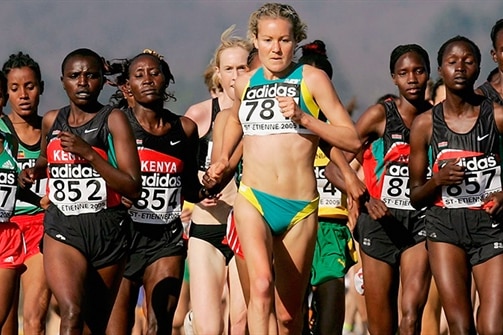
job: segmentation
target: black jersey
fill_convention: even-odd
[[[363,165],[366,185],[371,195],[376,198],[380,199],[390,208],[411,210],[415,209],[410,205],[409,190],[409,180],[408,163],[410,151],[409,139],[410,135],[410,130],[405,124],[394,101],[388,100],[383,103],[386,115],[386,121],[383,136],[373,142],[365,151]]]
[[[182,126],[181,117],[165,110],[165,121],[169,123],[171,127],[164,135],[154,135],[144,130],[137,120],[132,110],[128,109],[126,114],[132,126],[141,163],[142,181],[142,193],[140,198],[129,211],[133,221],[140,223],[157,224],[166,224],[172,222],[180,217],[183,203],[182,186],[194,192],[199,192],[200,185],[197,175],[196,152],[198,143],[191,143]]]
[[[83,125],[76,127],[70,127],[68,124],[68,119],[70,111],[70,106],[66,106],[59,111],[53,125],[47,135],[47,143],[56,138],[59,131],[65,131],[70,132],[82,138],[86,142],[95,148],[99,148],[105,151],[113,150],[113,147],[109,141],[111,135],[108,126],[108,117],[113,109],[113,106],[106,105],[99,111],[96,114],[93,118]]]
[[[68,122],[70,107],[66,106],[59,111],[53,125],[47,134],[48,189],[49,198],[59,209],[64,215],[74,215],[99,212],[103,209],[118,206],[121,202],[121,196],[109,187],[101,176],[88,161],[81,157],[62,149],[58,134],[62,131],[70,132],[80,137],[94,148],[96,152],[113,166],[117,167],[112,139],[108,126],[108,117],[113,108],[105,105],[89,122],[77,127],[69,127]]]
[[[204,171],[209,167],[211,159],[212,143],[212,134],[214,122],[217,114],[221,110],[218,102],[218,98],[213,98],[212,101],[211,117],[211,121],[209,129],[207,133],[199,139],[199,148],[197,158],[198,156],[198,164],[199,170]]]
[[[503,105],[503,99],[501,95],[494,88],[490,83],[486,81],[482,85],[477,88],[482,91],[484,96],[485,96],[494,102],[499,103],[497,104]]]
[[[431,146],[433,161],[433,172],[438,172],[441,167],[451,160],[460,158],[459,165],[465,166],[465,179],[460,185],[443,186],[435,201],[436,206],[451,208],[481,208],[484,198],[491,193],[501,191],[501,165],[499,133],[495,123],[493,105],[492,100],[484,99],[480,106],[480,111],[477,121],[471,130],[464,134],[455,133],[448,127],[444,117],[443,104],[436,105],[433,109],[433,129],[431,141]]]

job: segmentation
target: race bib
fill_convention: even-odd
[[[66,215],[74,215],[98,212],[107,207],[106,201],[107,197],[106,183],[102,177],[83,177],[78,179],[74,177],[66,178],[59,178],[54,175],[55,170],[54,166],[51,166],[52,174],[48,181],[49,191],[49,199],[54,204]],[[82,168],[86,168],[93,171],[97,174],[91,166],[83,167],[80,165],[68,165],[67,170],[73,168],[75,172]],[[61,169],[58,172],[64,171],[64,167],[58,167]]]
[[[412,210],[414,209],[410,202],[409,172],[407,164],[398,164],[390,164],[386,170],[383,179],[383,183],[381,195],[381,200],[385,203],[388,208],[392,208],[406,210]]]
[[[299,104],[300,96],[300,85],[291,83],[276,83],[249,87],[246,92],[244,98],[241,104],[239,112],[244,134],[247,135],[264,135],[290,133],[295,133],[312,134],[312,132],[289,119],[284,117],[279,107],[279,103],[275,96],[287,96],[292,97],[297,104]]]
[[[0,172],[0,222],[8,222],[13,213],[15,205],[16,200],[17,182],[17,172],[10,170],[5,170],[1,169]]]
[[[501,191],[501,167],[493,156],[462,158],[459,164],[466,167],[465,177],[462,183],[457,185],[442,186],[442,199],[445,207],[450,208],[458,208],[481,207],[486,196],[492,193]]]
[[[342,192],[333,186],[333,184],[328,181],[325,176],[325,166],[315,166],[315,174],[317,181],[317,187],[320,197],[319,208],[328,207],[334,208],[342,206]]]
[[[180,159],[152,149],[146,148],[142,148],[138,150],[141,163],[142,179],[142,189],[141,198],[135,202],[129,211],[131,217],[134,222],[150,224],[167,224],[179,218],[181,214],[182,206],[182,200],[181,189],[182,185],[181,174],[183,171],[183,163]],[[211,145],[209,145],[209,152],[211,152]]]
[[[154,224],[164,224],[169,223],[180,217],[182,205],[181,192],[180,188],[147,187],[145,187],[144,185],[142,189],[141,197],[133,206],[129,211],[130,214],[133,221],[141,223]]]

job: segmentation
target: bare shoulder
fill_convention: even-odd
[[[122,124],[124,123],[128,123],[127,117],[125,113],[121,110],[117,108],[113,108],[110,113],[109,116],[108,120],[109,125],[115,125],[118,123]]]
[[[215,122],[217,122],[217,120],[221,120],[225,119],[232,113],[232,109],[230,108],[226,108],[222,110],[216,115]]]
[[[362,138],[371,138],[371,141],[382,136],[383,135],[386,123],[386,114],[385,107],[381,104],[374,104],[367,108],[359,118],[356,123],[355,126],[358,132]]]
[[[59,112],[59,109],[52,109],[54,110],[50,110],[44,114],[43,118],[46,119],[48,119],[56,117]]]
[[[208,99],[192,105],[186,110],[185,116],[192,119],[196,119],[200,117],[202,113],[203,114],[207,114],[210,110],[211,112],[212,102],[213,99]]]
[[[418,115],[414,120],[412,124],[411,130],[416,130],[414,131],[422,132],[426,131],[428,133],[430,132],[433,122],[433,110],[431,109]]]
[[[302,72],[302,76],[304,80],[307,84],[312,83],[316,84],[320,81],[330,82],[331,84],[331,81],[326,72],[320,69],[308,64],[304,64],[303,67]]]
[[[111,112],[110,113],[111,117],[113,114],[113,116],[120,117],[124,117],[126,116],[124,111],[118,108],[112,108]]]
[[[374,121],[379,122],[385,121],[386,117],[386,110],[384,105],[379,103],[372,105],[365,110],[362,115],[361,117],[363,117],[371,119]]]
[[[193,120],[186,116],[180,116],[180,121],[184,130],[184,131],[187,136],[187,137],[191,137],[194,133],[197,134],[198,129],[197,125]]]
[[[43,126],[52,126],[59,112],[59,109],[53,109],[44,114],[42,121]]]
[[[356,122],[357,126],[371,127],[373,131],[378,128],[381,124],[384,125],[386,121],[386,111],[384,105],[378,103],[370,106],[364,111],[360,117]]]

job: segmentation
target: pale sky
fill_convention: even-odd
[[[232,24],[237,24],[237,35],[246,36],[248,15],[266,1],[222,0],[189,0],[147,1],[67,0],[63,1],[49,0],[32,1],[17,0],[0,2],[0,60],[2,64],[11,53],[22,51],[29,53],[41,65],[43,78],[46,83],[46,91],[42,97],[39,114],[43,115],[48,110],[68,104],[59,80],[61,63],[65,55],[81,46],[91,48],[108,59],[131,57],[150,47],[166,57],[177,82],[171,87],[179,101],[169,103],[168,108],[181,115],[192,104],[208,98],[202,79],[202,73],[220,39],[220,34]],[[396,93],[389,74],[389,56],[392,49],[399,44],[418,43],[429,52],[432,66],[432,78],[436,79],[436,56],[438,48],[445,40],[458,34],[467,36],[478,44],[483,55],[480,83],[495,65],[488,56],[491,46],[489,34],[492,26],[503,14],[503,2],[490,0],[366,0],[322,1],[284,1],[294,7],[308,27],[308,39],[300,44],[320,39],[327,45],[328,55],[335,69],[333,81],[343,101],[348,101],[353,94],[357,97],[359,114],[384,93]],[[110,90],[103,92],[100,100],[106,103],[110,94]]]

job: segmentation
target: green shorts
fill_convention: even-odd
[[[185,259],[184,269],[183,280],[187,282],[187,284],[190,280],[190,276],[188,262],[188,258]]]
[[[336,278],[343,278],[348,271],[357,261],[356,251],[350,230],[346,225],[347,219],[342,219],[320,218],[312,266],[311,277],[311,285],[315,286]]]

